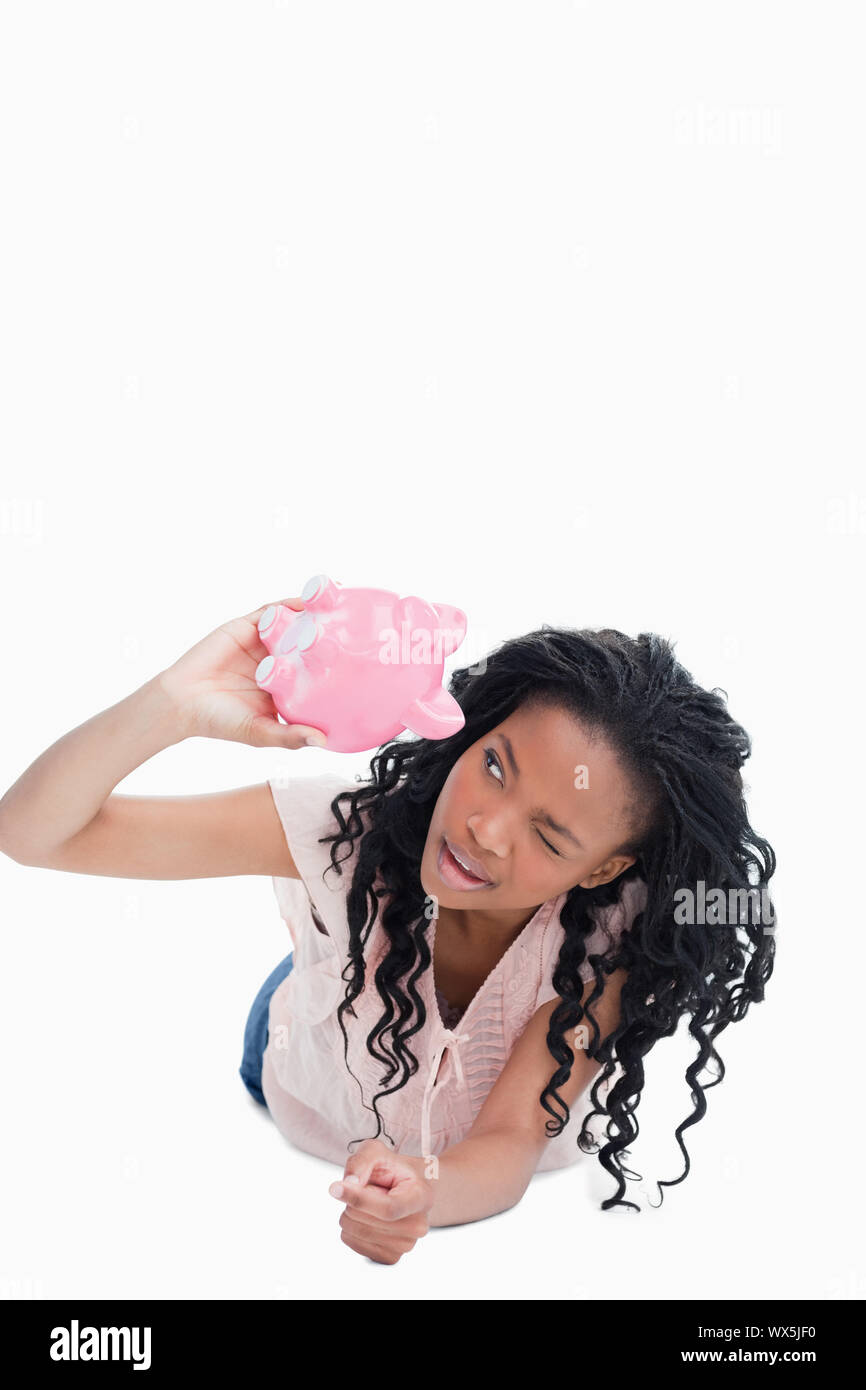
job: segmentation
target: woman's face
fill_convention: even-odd
[[[423,890],[446,908],[480,913],[534,908],[578,884],[588,889],[613,879],[633,862],[635,857],[614,853],[628,833],[630,789],[611,750],[601,741],[591,742],[580,725],[558,707],[533,711],[523,706],[469,748],[454,765],[436,803],[422,857],[420,876]],[[446,838],[458,856],[492,881],[486,886],[475,884],[459,870],[445,845]]]

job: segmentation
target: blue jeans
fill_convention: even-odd
[[[250,1094],[262,1105],[267,1105],[261,1087],[263,1057],[268,1041],[268,1024],[270,999],[275,990],[290,972],[293,966],[293,951],[280,962],[263,983],[252,1004],[245,1027],[242,1064],[239,1069],[239,1073]]]

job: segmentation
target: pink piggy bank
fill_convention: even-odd
[[[430,739],[446,738],[463,728],[466,719],[455,699],[441,686],[444,658],[457,649],[466,634],[466,614],[449,604],[432,604],[414,595],[403,598],[393,591],[371,588],[345,588],[325,575],[316,575],[304,585],[302,613],[282,605],[268,607],[259,619],[258,632],[269,654],[259,663],[255,675],[257,685],[270,694],[280,716],[288,723],[312,725],[326,733],[329,749],[344,752],[366,751],[393,739],[405,729]]]

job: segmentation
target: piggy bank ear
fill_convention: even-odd
[[[465,716],[454,698],[440,686],[430,694],[413,702],[399,718],[406,728],[422,737],[433,739],[442,739],[454,734],[464,727]]]
[[[438,620],[441,631],[441,649],[443,656],[448,656],[460,645],[466,635],[467,625],[467,619],[465,613],[457,607],[447,604],[433,604]]]

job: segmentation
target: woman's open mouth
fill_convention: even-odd
[[[437,861],[437,869],[444,882],[449,886],[459,891],[473,890],[494,887],[495,885],[478,877],[463,867],[456,858],[448,846],[447,842],[443,837]]]

